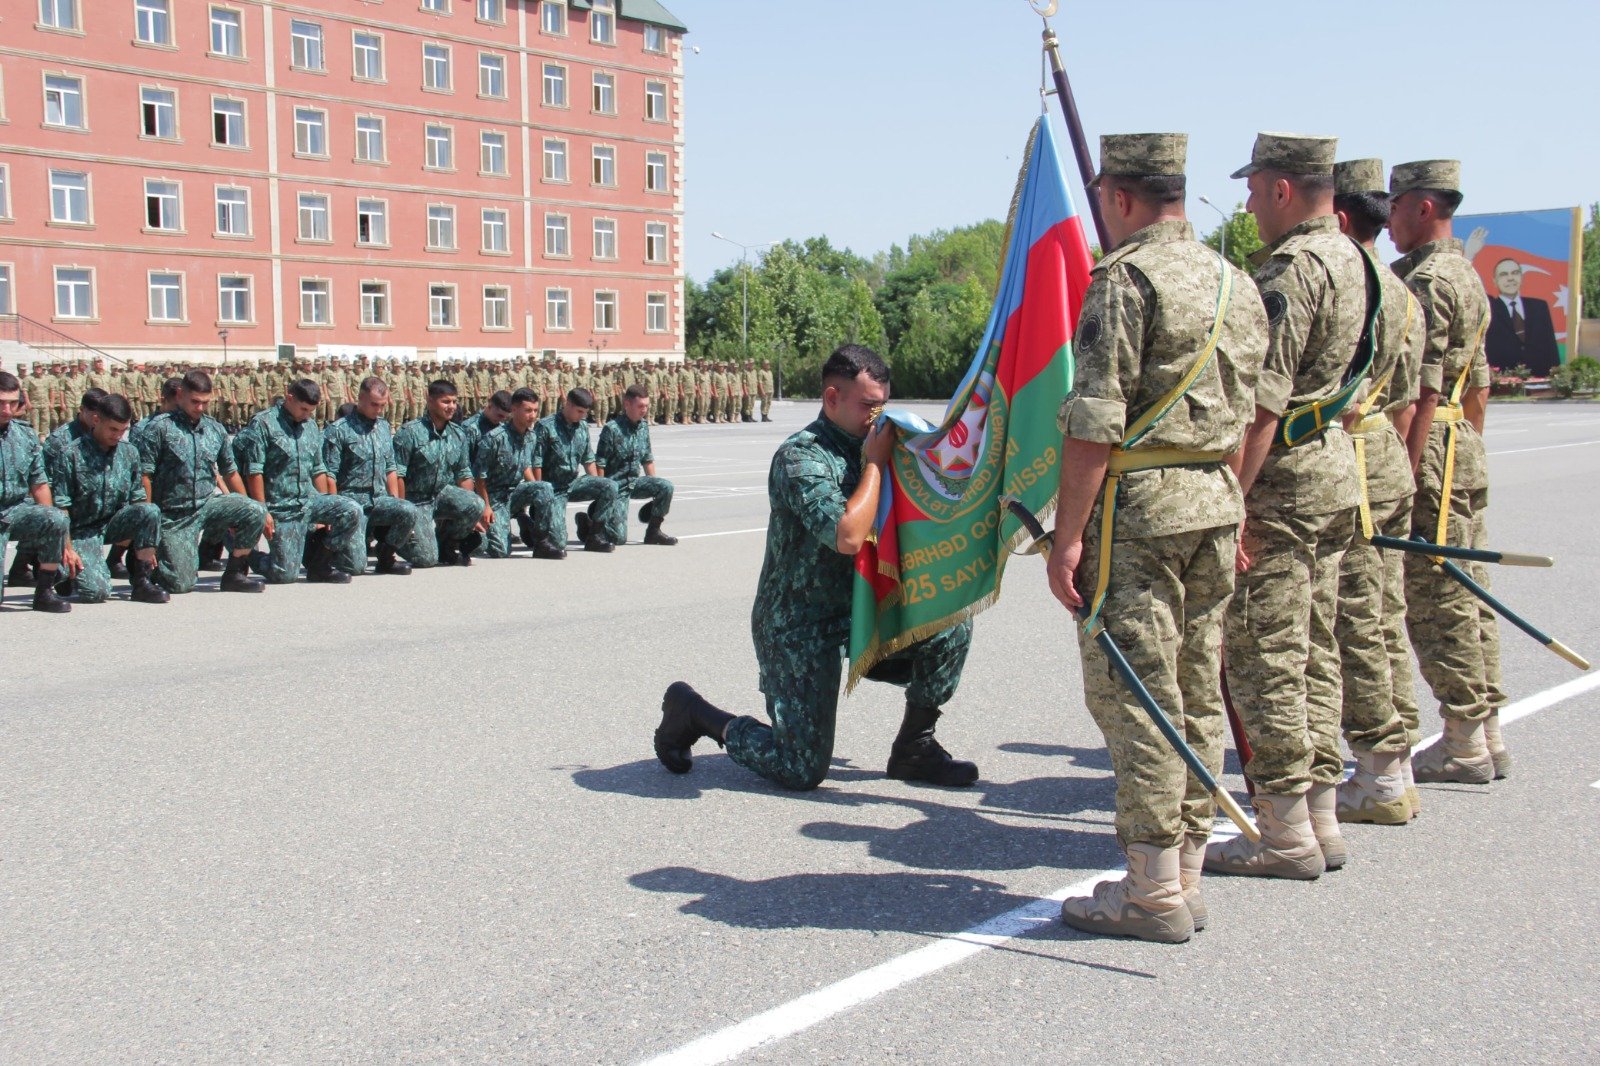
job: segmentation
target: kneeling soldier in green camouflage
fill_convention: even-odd
[[[56,594],[55,589],[69,531],[68,515],[55,508],[39,436],[31,426],[14,418],[21,401],[20,381],[8,372],[0,371],[0,561],[8,540],[16,539],[18,555],[35,561],[33,609],[53,613],[67,613],[71,606]]]
[[[379,377],[367,377],[358,385],[356,408],[324,431],[324,460],[335,491],[362,506],[364,522],[350,556],[340,562],[340,568],[355,575],[365,572],[368,538],[375,537],[378,541],[376,573],[406,575],[411,572],[411,564],[395,557],[414,547],[414,532],[422,517],[416,507],[402,498],[390,424],[383,416],[390,398],[389,386]]]
[[[534,462],[534,478],[550,484],[554,492],[547,505],[534,511],[536,518],[542,514],[542,533],[558,548],[566,543],[565,514],[568,501],[592,501],[587,514],[580,513],[576,523],[579,537],[587,550],[605,553],[613,551],[616,544],[607,536],[608,517],[619,503],[616,483],[600,476],[585,419],[597,401],[589,389],[580,387],[569,391],[559,411],[539,421],[537,453]]]
[[[360,506],[352,500],[334,494],[324,460],[321,432],[313,418],[321,398],[319,385],[307,377],[293,382],[274,406],[253,416],[245,429],[234,440],[234,451],[251,497],[267,507],[275,522],[269,553],[257,553],[253,567],[272,584],[294,583],[304,561],[308,582],[346,584],[352,576],[337,566],[335,560],[348,560],[357,547],[361,515]]]
[[[489,558],[508,558],[511,552],[510,523],[515,518],[522,538],[537,558],[564,559],[566,550],[540,528],[552,506],[553,487],[536,476],[539,464],[538,397],[531,389],[519,388],[512,395],[510,417],[486,434],[479,443],[472,463],[477,491],[488,522],[483,552]]]
[[[471,451],[467,430],[454,421],[458,403],[458,389],[452,382],[440,378],[426,386],[426,413],[404,424],[393,440],[402,493],[422,513],[407,557],[416,565],[425,568],[441,564],[467,566],[494,518],[492,509],[476,495],[471,467]]]
[[[893,430],[869,430],[889,394],[890,369],[875,352],[857,344],[837,349],[822,366],[823,411],[815,421],[779,446],[769,473],[770,520],[765,556],[752,615],[754,643],[771,726],[751,717],[736,717],[713,706],[682,681],[670,685],[663,700],[663,719],[653,738],[657,758],[672,772],[691,770],[690,746],[706,736],[726,747],[733,761],[785,788],[812,790],[826,777],[832,757],[844,649],[850,632],[853,558],[871,531],[894,441]],[[880,661],[867,677],[907,688],[905,715],[888,760],[888,777],[958,787],[970,785],[979,777],[974,763],[954,760],[935,738],[935,724],[958,685],[971,640],[971,623],[965,621]]]
[[[627,505],[630,500],[648,500],[640,513],[641,520],[647,522],[643,543],[667,546],[676,545],[677,539],[661,532],[661,525],[670,508],[674,490],[673,482],[656,476],[650,437],[650,395],[642,385],[631,385],[624,391],[622,412],[606,423],[600,435],[596,453],[598,466],[606,476],[617,484],[619,500],[606,529],[607,538],[618,545],[627,541]]]

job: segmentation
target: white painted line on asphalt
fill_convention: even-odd
[[[1125,866],[1098,873],[977,925],[843,979],[647,1061],[643,1066],[710,1066],[730,1061],[745,1053],[793,1035],[895,989],[949,967],[983,951],[1029,933],[1058,919],[1060,900],[1087,893],[1102,880],[1122,876]],[[1513,703],[1500,710],[1501,724],[1508,724],[1600,686],[1600,673],[1587,675]],[[1219,826],[1212,839],[1225,839],[1237,834],[1232,825]],[[1437,734],[1424,740],[1417,750],[1428,747],[1439,739]]]
[[[1509,455],[1579,447],[1600,444],[1600,439],[1591,440],[1562,444],[1540,446],[1527,448],[1492,451],[1486,452],[1490,456]]]
[[[733,530],[696,534],[679,535],[678,540],[696,539],[754,533],[765,532],[767,527],[759,527],[747,529]]]
[[[1600,781],[1596,781],[1590,786],[1596,789],[1600,789]]]

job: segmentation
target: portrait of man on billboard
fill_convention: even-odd
[[[1456,216],[1453,231],[1464,243],[1464,253],[1484,283],[1492,312],[1484,343],[1488,361],[1495,370],[1505,372],[1524,367],[1532,378],[1546,378],[1565,361],[1575,340],[1576,302],[1582,255],[1582,214],[1577,208]]]
[[[1504,369],[1526,365],[1534,377],[1546,377],[1561,362],[1550,308],[1547,301],[1523,294],[1523,268],[1515,258],[1505,257],[1494,265],[1495,292],[1491,296],[1491,319],[1486,338],[1487,355],[1492,366]]]

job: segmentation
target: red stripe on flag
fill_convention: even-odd
[[[1015,397],[1021,388],[1041,372],[1071,340],[1089,281],[1093,263],[1080,217],[1074,216],[1052,227],[1029,249],[1022,301],[1005,325],[997,375],[1008,397]]]

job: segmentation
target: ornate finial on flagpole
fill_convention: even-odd
[[[1053,16],[1058,12],[1059,0],[1029,0],[1030,5],[1042,18],[1047,19]]]

